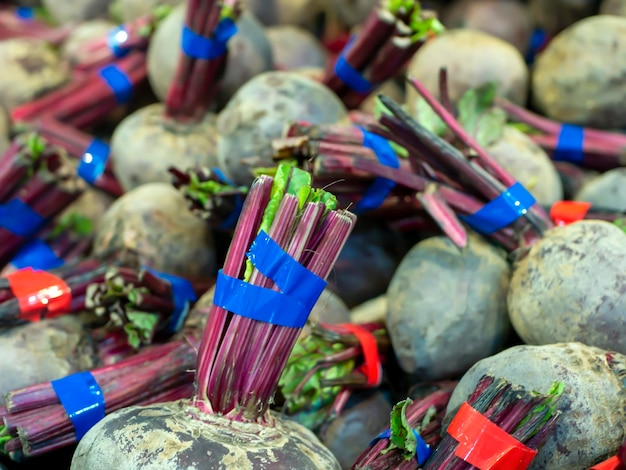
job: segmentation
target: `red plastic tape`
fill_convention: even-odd
[[[550,216],[557,226],[563,226],[582,220],[586,215],[591,207],[592,204],[587,202],[571,201],[560,201],[553,204],[550,210]]]
[[[40,314],[47,310],[46,319],[69,311],[71,303],[71,290],[62,279],[48,272],[26,268],[14,272],[7,275],[12,292],[18,300],[20,308],[20,318],[36,321],[40,319]]]
[[[625,468],[621,461],[620,461],[618,456],[615,456],[605,461],[595,465],[588,470],[621,470]]]
[[[474,409],[466,402],[461,405],[459,410],[450,424],[447,431],[460,444],[455,452],[456,456],[481,470],[525,470],[530,464],[537,453],[537,451],[527,447]]]
[[[363,352],[364,364],[358,369],[364,373],[367,379],[367,386],[376,387],[382,382],[382,368],[376,339],[372,332],[358,325],[350,323],[338,325],[356,336],[361,346]]]

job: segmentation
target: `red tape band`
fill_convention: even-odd
[[[20,318],[32,321],[40,321],[42,312],[46,311],[46,319],[68,312],[71,305],[71,291],[68,285],[60,278],[48,272],[29,268],[25,268],[6,275],[9,282],[10,288],[17,299],[20,307]]]
[[[591,203],[579,201],[558,201],[552,205],[550,212],[550,216],[556,225],[560,226],[564,226],[584,219],[592,205]]]
[[[618,456],[614,456],[603,462],[596,464],[588,470],[620,470],[624,468],[624,467]]]
[[[357,369],[365,374],[367,381],[367,385],[371,387],[378,387],[382,381],[382,368],[376,339],[372,332],[358,325],[350,323],[346,323],[338,325],[356,336],[361,346],[363,354],[364,360],[363,364]]]
[[[527,447],[474,409],[465,401],[446,430],[460,444],[454,454],[459,458],[481,470],[525,470],[530,464],[538,452]]]

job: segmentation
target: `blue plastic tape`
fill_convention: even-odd
[[[23,20],[31,20],[35,18],[35,9],[30,7],[18,7],[15,11],[16,16],[19,18]]]
[[[543,48],[547,44],[548,36],[546,32],[540,29],[535,29],[532,34],[529,42],[528,51],[526,55],[526,61],[528,65],[534,63],[536,56]]]
[[[265,276],[273,280],[281,292],[254,285],[226,275],[219,270],[213,303],[218,306],[241,316],[264,322],[288,327],[299,328],[304,326],[313,307],[326,286],[326,282],[300,264],[288,254],[273,240],[262,230],[253,243],[247,255],[252,264]]]
[[[85,151],[78,166],[77,174],[86,181],[91,184],[94,184],[100,176],[104,173],[110,153],[110,149],[109,145],[95,137],[91,142]]]
[[[170,318],[167,328],[168,332],[172,334],[178,332],[182,327],[190,309],[190,304],[196,301],[197,297],[191,283],[186,279],[173,275],[157,271],[151,268],[145,267],[143,268],[162,279],[168,281],[171,285],[175,309]]]
[[[394,181],[380,177],[377,177],[362,198],[355,206],[354,211],[357,214],[378,208],[385,200],[396,185]],[[400,163],[393,148],[387,140],[380,136],[369,132],[362,128],[363,136],[363,145],[373,150],[380,163],[392,168],[400,168]]]
[[[227,43],[237,32],[237,27],[235,23],[232,19],[227,18],[220,21],[215,30],[213,36],[209,38],[199,35],[186,26],[183,28],[181,46],[183,52],[190,58],[208,60],[223,56],[227,50]]]
[[[105,404],[103,391],[91,373],[87,371],[70,375],[60,379],[51,381],[51,384],[59,400],[71,420],[74,427],[77,441],[81,439],[87,432],[92,427],[105,417]]]
[[[130,52],[130,48],[125,45],[129,38],[128,31],[124,25],[120,25],[109,30],[107,37],[107,44],[109,48],[116,58],[121,58],[125,56]]]
[[[64,264],[64,260],[57,255],[47,243],[39,239],[35,239],[25,244],[14,257],[10,263],[14,268],[21,269],[31,267],[31,268],[45,271],[57,268]]]
[[[354,40],[353,36],[346,45],[335,62],[334,71],[338,78],[339,78],[351,89],[359,93],[366,94],[371,92],[376,86],[370,82],[358,71],[349,64],[346,59],[346,55],[350,48]]]
[[[229,230],[235,227],[241,213],[243,206],[244,200],[240,195],[235,198],[235,206],[232,212],[228,216],[217,228],[221,230]],[[234,182],[227,177],[219,168],[212,168],[211,170],[218,178],[222,183],[235,187]]]
[[[100,69],[99,73],[101,77],[114,93],[118,104],[124,104],[131,100],[133,90],[133,84],[125,73],[115,65],[110,65]]]
[[[584,160],[584,153],[583,149],[584,137],[584,128],[579,126],[564,124],[561,128],[558,139],[557,146],[553,154],[553,159],[556,161],[564,161],[578,164],[582,164]]]
[[[521,183],[517,182],[496,198],[486,204],[479,210],[475,213],[469,216],[461,216],[460,218],[476,231],[485,234],[491,234],[509,225],[527,213],[528,209],[535,203],[535,199]]]
[[[415,429],[414,428],[413,432],[417,442],[416,451],[416,458],[418,466],[422,466],[432,454],[432,450]],[[391,434],[390,429],[386,429],[388,430],[384,431],[376,437],[370,442],[370,447],[376,442],[381,439],[390,438]]]
[[[0,227],[18,236],[27,238],[34,235],[42,229],[46,221],[42,216],[37,213],[24,202],[20,199],[15,198],[4,204],[0,204]]]

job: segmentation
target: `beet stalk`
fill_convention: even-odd
[[[380,6],[374,9],[365,22],[361,30],[344,48],[332,66],[328,68],[322,82],[335,92],[350,109],[358,107],[364,99],[386,80],[398,74],[428,37],[443,31],[443,27],[432,11],[422,10],[420,2],[411,0],[407,1],[391,1],[382,1]]]
[[[237,465],[254,467],[271,458],[279,468],[328,469],[340,468],[338,463],[310,431],[269,411],[269,405],[291,351],[310,312],[326,284],[324,280],[329,274],[353,226],[354,216],[348,212],[335,210],[336,200],[327,192],[311,189],[309,174],[293,167],[280,166],[275,178],[260,176],[252,185],[245,201],[223,269],[219,272],[213,302],[198,355],[196,370],[196,392],[193,400],[147,408],[131,407],[108,416],[89,431],[80,442],[72,463],[72,469],[99,470],[103,465],[126,469],[152,465],[175,469],[195,465],[201,467],[222,467],[232,451],[237,453]],[[167,440],[189,443],[170,455],[148,450],[140,456],[123,451],[139,437],[144,444],[152,442],[161,449]],[[149,408],[150,423],[139,436],[131,430]],[[108,438],[110,424],[118,429],[117,436],[125,436],[117,443]],[[175,426],[180,432],[160,431]],[[149,435],[153,431],[161,436],[155,440]],[[101,451],[109,455],[104,460]]]
[[[424,466],[424,470],[460,470],[484,467],[489,468],[489,462],[497,460],[500,465],[509,462],[508,468],[525,469],[529,465],[549,434],[553,431],[560,413],[555,411],[555,405],[563,390],[563,383],[555,383],[546,395],[525,390],[502,379],[496,379],[491,376],[483,376],[472,395],[461,407],[448,427],[444,437]],[[484,452],[471,453],[473,448],[481,445]]]

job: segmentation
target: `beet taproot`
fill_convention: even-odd
[[[510,274],[510,269],[504,254],[478,236],[471,236],[467,246],[461,250],[446,237],[438,236],[421,241],[404,257],[393,277],[387,293],[388,304],[386,323],[395,354],[402,369],[419,381],[437,380],[455,377],[463,373],[477,361],[499,351],[505,345],[510,329],[506,306],[506,297]]]
[[[618,168],[606,172],[588,180],[576,195],[575,200],[589,202],[596,206],[604,209],[622,212],[626,212],[626,168]]]
[[[114,202],[101,219],[94,244],[94,253],[101,253],[114,249],[131,249],[138,252],[142,263],[157,270],[171,274],[196,279],[210,278],[216,269],[212,235],[207,225],[188,211],[185,199],[173,186],[163,183],[154,183],[141,186],[125,194]]]
[[[537,58],[532,77],[533,102],[540,111],[552,119],[568,123],[600,128],[621,128],[626,126],[626,117],[623,112],[622,104],[626,70],[626,18],[608,15],[597,15],[580,21],[558,34]]]
[[[220,166],[236,184],[249,184],[253,179],[252,168],[257,167],[268,167],[273,165],[272,157],[274,153],[271,140],[281,137],[286,122],[301,120],[314,124],[333,123],[347,119],[347,112],[341,101],[326,87],[297,73],[274,71],[258,75],[241,87],[218,116],[217,124],[218,134],[218,155]]]
[[[588,345],[626,353],[626,276],[623,271],[626,260],[626,233],[614,224],[597,220],[584,220],[569,225],[552,229],[530,247],[528,253],[515,263],[507,298],[509,313],[513,326],[521,338],[528,344],[546,344],[579,341]]]
[[[456,102],[467,91],[495,81],[498,94],[518,104],[524,104],[527,99],[529,75],[523,56],[515,47],[501,39],[481,31],[465,29],[456,29],[446,31],[429,41],[413,56],[408,69],[408,75],[421,81],[433,95],[439,98],[439,70],[443,67],[447,68],[448,85],[450,99]],[[413,115],[418,94],[411,86],[407,88],[407,103]]]

